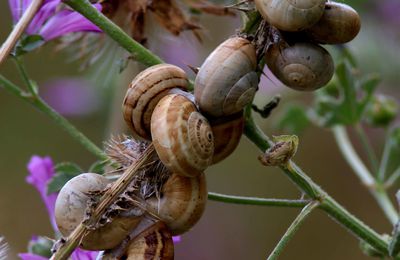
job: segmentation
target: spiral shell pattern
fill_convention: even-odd
[[[159,157],[166,167],[171,171],[184,176],[191,177],[201,174],[211,163],[214,149],[214,142],[211,128],[206,118],[198,112],[195,105],[185,96],[178,94],[168,95],[161,99],[154,110],[151,120],[151,130],[154,147]]]
[[[331,55],[323,48],[321,46],[309,43],[297,43],[292,46],[287,47],[282,49],[278,44],[270,47],[267,52],[266,57],[267,64],[269,68],[278,79],[287,86],[297,90],[306,91],[312,91],[321,87],[328,83],[332,77],[334,72],[334,64]]]
[[[147,206],[147,210],[159,216],[162,221],[165,222],[168,227],[171,231],[173,235],[181,234],[187,231],[198,222],[204,211],[207,199],[207,191],[205,175],[204,173],[194,178],[183,177],[177,174],[172,174],[163,186],[160,198],[154,197],[151,198],[146,201]]]
[[[234,114],[242,110],[244,106],[251,102],[254,96],[258,86],[258,78],[255,72],[257,64],[255,47],[246,39],[239,37],[235,37],[227,40],[218,46],[207,58],[201,67],[197,75],[195,82],[195,99],[201,111],[210,116],[219,117]]]
[[[117,259],[136,260],[147,260],[151,259],[174,260],[174,247],[171,232],[166,226],[163,222],[159,221],[153,225],[139,234],[130,242],[124,255]]]
[[[160,64],[148,68],[137,75],[131,83],[128,89],[123,102],[123,115],[126,122],[132,129],[136,135],[149,140],[151,136],[149,131],[152,112],[160,99],[166,95],[175,92],[174,88],[185,90],[187,89],[188,81],[186,74],[181,68],[168,64]]]
[[[308,37],[317,42],[323,44],[340,44],[348,42],[352,40],[356,37],[359,32],[361,27],[361,23],[360,18],[357,12],[351,7],[345,4],[332,2],[326,3],[324,14],[321,19],[313,26],[306,30]]]
[[[89,193],[103,190],[109,182],[105,176],[93,173],[83,173],[73,178],[64,185],[57,198],[55,208],[55,218],[58,227],[63,236],[67,236],[81,223],[85,216],[87,204],[90,198]],[[97,229],[91,231],[85,236],[81,242],[80,247],[89,250],[103,250],[110,249],[118,245],[140,221],[141,217],[115,217],[113,221]]]
[[[298,31],[303,30],[310,27],[317,22],[322,17],[326,0],[255,0],[257,10],[258,10],[265,20],[266,20],[272,25],[281,30],[288,31]]]

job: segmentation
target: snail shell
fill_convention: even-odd
[[[184,71],[178,67],[168,64],[160,64],[148,68],[137,75],[130,84],[123,102],[123,115],[126,122],[134,132],[137,135],[146,139],[150,139],[150,122],[152,113],[159,100],[166,95],[170,93],[172,89],[176,88],[186,90],[188,84],[188,80]]]
[[[195,89],[194,93],[196,102],[199,106],[200,110],[206,114],[217,117],[234,114],[242,110],[246,105],[252,101],[258,86],[258,78],[255,71],[257,64],[256,53],[254,45],[249,41],[240,37],[235,37],[227,40],[218,46],[207,58],[201,67],[197,75],[195,82]]]
[[[169,178],[163,186],[161,191],[160,198],[154,197],[146,200],[147,210],[159,216],[162,221],[165,222],[168,227],[171,231],[173,235],[178,235],[187,231],[198,222],[204,211],[207,198],[207,193],[206,182],[204,173],[194,178],[187,178],[174,173]]]
[[[151,259],[170,260],[174,260],[174,247],[171,232],[166,226],[163,222],[159,221],[158,222],[135,237],[128,246],[125,255],[119,259],[134,260],[147,260]]]
[[[266,61],[269,68],[278,79],[287,86],[297,90],[306,91],[312,91],[321,87],[328,83],[332,77],[334,72],[334,64],[331,55],[323,48],[321,46],[309,43],[296,43],[296,44],[282,48],[280,44],[273,45],[269,48],[266,54]]]
[[[161,99],[154,110],[151,120],[151,130],[154,147],[160,159],[169,170],[178,174],[189,177],[196,176],[200,174],[211,164],[214,147],[212,131],[207,119],[198,112],[195,105],[186,97],[178,94],[168,95]]]
[[[288,31],[296,31],[303,30],[310,27],[318,21],[322,17],[326,0],[255,0],[256,7],[265,20],[266,20],[272,25],[281,30]]]
[[[244,129],[244,120],[243,113],[241,112],[232,116],[216,119],[210,119],[210,122],[214,137],[214,154],[212,163],[215,164],[221,161],[227,157],[235,150],[239,143]]]
[[[83,173],[73,178],[67,182],[61,190],[57,198],[55,208],[55,218],[58,227],[63,236],[67,236],[81,223],[85,216],[86,207],[87,207],[91,192],[100,191],[104,190],[109,182],[105,176],[93,173]],[[141,217],[115,217],[113,221],[97,229],[91,231],[82,239],[80,247],[89,250],[103,250],[112,248],[118,245],[140,221]]]
[[[325,6],[325,10],[323,15],[321,19],[313,26],[306,30],[306,32],[309,38],[319,43],[326,44],[340,44],[348,42],[352,40],[356,37],[359,32],[361,27],[361,23],[360,18],[357,12],[351,7],[345,4],[332,2],[328,2]]]

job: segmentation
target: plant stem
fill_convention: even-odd
[[[108,160],[108,158],[100,148],[99,148],[84,135],[74,126],[66,119],[57,112],[38,96],[34,96],[21,90],[18,86],[9,81],[0,74],[0,86],[4,88],[11,93],[22,99],[35,107],[40,111],[52,118],[54,122],[62,128],[76,140],[84,146],[87,150],[95,155],[102,160]]]
[[[375,180],[359,157],[351,144],[351,142],[344,127],[340,126],[337,126],[332,129],[333,131],[336,142],[340,149],[344,157],[357,175],[361,181],[368,189],[377,201],[380,206],[388,219],[393,224],[397,223],[398,218],[398,214],[386,192],[382,184]]]
[[[361,142],[366,152],[372,168],[374,173],[377,175],[379,171],[379,169],[377,157],[372,147],[368,137],[360,124],[356,124],[354,127]]]
[[[346,228],[357,237],[363,240],[378,250],[386,255],[388,254],[388,243],[381,236],[357,218],[350,213],[330,196],[307,176],[298,166],[291,162],[289,167],[283,169],[289,178],[303,191],[309,196],[320,201],[320,208],[326,212],[335,220]],[[268,137],[264,135],[264,134],[255,123],[252,117],[250,116],[251,110],[250,110],[244,114],[246,119],[245,126],[245,134],[260,150],[264,151],[270,147],[271,143]]]
[[[316,198],[321,201],[322,208],[333,218],[346,227],[356,236],[365,241],[378,250],[387,255],[388,253],[388,243],[378,234],[347,211],[316,184],[303,172],[294,164],[283,170],[297,185],[301,189],[312,198]],[[143,51],[142,46],[131,39],[124,33],[103,15],[93,8],[87,1],[77,0],[64,0],[64,2],[72,7],[101,28],[107,33],[123,47],[131,53],[141,53],[141,55],[134,55],[137,61],[147,65],[153,65],[162,62],[159,58],[148,51]],[[246,136],[259,148],[264,152],[270,145],[270,141],[254,123],[255,122],[249,120],[249,115],[246,116],[245,132]]]
[[[399,179],[400,175],[400,167],[398,167],[388,179],[385,183],[384,186],[385,187],[390,187]]]
[[[385,180],[386,173],[390,155],[390,153],[393,143],[392,138],[391,138],[388,136],[385,143],[384,149],[380,163],[378,174],[378,180],[382,182]],[[388,178],[391,179],[392,175]]]
[[[267,259],[268,260],[273,260],[277,259],[287,244],[294,235],[306,218],[319,204],[318,202],[314,201],[308,204],[304,207],[300,213],[289,227],[276,246]]]
[[[37,12],[40,8],[43,2],[43,0],[33,0],[20,19],[17,23],[12,31],[6,40],[3,44],[0,50],[0,67],[2,63],[7,57],[12,50],[19,39],[34,17]]]
[[[38,92],[34,85],[32,83],[29,77],[22,60],[20,57],[14,57],[13,59],[20,74],[23,80],[27,86],[29,91],[33,97],[38,97]]]
[[[299,200],[277,199],[272,199],[252,197],[235,196],[211,192],[208,192],[208,199],[211,200],[220,202],[236,204],[251,205],[276,206],[274,207],[303,207],[307,205],[311,200]]]

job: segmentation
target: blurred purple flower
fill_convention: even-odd
[[[97,93],[96,88],[86,81],[81,79],[73,78],[65,78],[51,81],[47,83],[43,86],[44,92],[43,97],[46,102],[62,115],[71,116],[83,116],[91,113],[95,111],[99,108],[99,97]]]
[[[47,192],[47,184],[54,174],[54,168],[53,163],[50,157],[46,157],[32,156],[27,166],[29,173],[26,179],[27,182],[35,187],[40,194],[43,201],[47,209],[53,229],[56,231],[58,230],[55,221],[54,211],[57,194],[53,193],[48,195]]]
[[[74,32],[88,31],[97,32],[101,32],[101,30],[80,14],[74,11],[67,9],[58,9],[61,0],[45,0],[44,3],[26,30],[27,35],[32,35],[37,34],[42,36],[45,41],[48,41],[61,36]],[[33,0],[9,0],[9,4],[14,24],[18,21],[31,3]],[[93,4],[100,12],[101,10],[101,4]]]
[[[400,15],[399,17],[400,9],[400,1],[398,0],[385,0],[383,1],[379,1],[376,6],[383,19],[387,22],[391,23],[395,25],[400,25]]]
[[[58,229],[55,221],[55,217],[54,212],[57,193],[47,194],[47,185],[48,181],[52,178],[55,173],[54,170],[54,165],[50,157],[40,157],[35,155],[31,157],[31,159],[27,166],[29,173],[26,179],[28,183],[33,185],[39,192],[47,208],[50,220],[55,231],[58,232]],[[72,260],[95,260],[99,252],[93,251],[85,251],[77,248],[71,256]],[[30,253],[22,253],[18,256],[24,260],[47,260],[47,258]],[[32,239],[33,240],[37,239],[34,236]]]

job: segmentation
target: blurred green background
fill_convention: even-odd
[[[32,155],[50,155],[55,162],[72,161],[87,169],[96,159],[48,118],[22,101],[0,89],[0,234],[5,236],[11,248],[10,259],[16,259],[16,253],[26,251],[26,246],[32,235],[42,235],[53,236],[46,210],[36,190],[24,181],[27,174],[26,165]],[[204,215],[198,224],[188,233],[183,235],[182,242],[176,246],[176,259],[265,259],[300,210],[294,209],[233,205],[209,201]],[[93,88],[91,93],[98,102],[94,109],[82,116],[69,116],[70,120],[99,146],[113,134],[121,134],[123,122],[120,110],[121,96],[129,81],[134,77],[135,66],[130,66],[122,75],[117,72],[117,60],[105,65],[115,78],[106,80],[97,72],[99,64],[87,70],[79,70],[80,60],[68,62],[69,54],[64,51],[55,51],[55,44],[50,44],[26,56],[26,62],[30,75],[39,85],[43,94],[51,92],[50,80],[70,77],[87,78]],[[301,137],[299,150],[294,160],[321,186],[355,215],[381,233],[390,233],[392,228],[372,197],[346,164],[339,152],[330,131],[310,126]],[[391,2],[395,5],[399,1],[346,1],[360,12],[362,19],[362,32],[350,45],[364,72],[379,72],[383,79],[379,91],[397,96],[400,35],[398,28],[400,19],[391,16],[378,5]],[[211,167],[206,171],[209,191],[240,195],[281,198],[298,198],[302,195],[291,182],[277,169],[261,167],[256,157],[261,153],[244,136],[237,151],[227,159],[219,164]],[[316,210],[306,221],[282,255],[281,259],[369,259],[361,253],[356,239],[322,212]],[[190,33],[185,33],[179,38],[174,38],[153,24],[149,30],[149,46],[164,58],[199,66],[210,51],[227,37],[233,34],[240,23],[238,19],[205,15],[201,21],[205,29],[202,45],[196,41]],[[256,116],[264,131],[269,135],[288,134],[277,129],[276,122],[286,105],[296,102],[308,104],[312,97],[311,93],[298,93],[271,83],[259,92],[255,101],[260,107],[270,100],[273,94],[280,93],[283,101],[270,118],[262,120]],[[7,1],[0,1],[0,41],[4,41],[12,26]],[[17,84],[21,84],[17,71],[10,60],[0,67],[0,73]],[[375,147],[378,152],[382,151],[383,131],[372,129],[368,132],[373,138]],[[175,49],[176,53],[183,52],[178,58],[170,57],[164,46]],[[120,89],[114,96],[113,89]],[[355,146],[361,148],[356,141]]]

